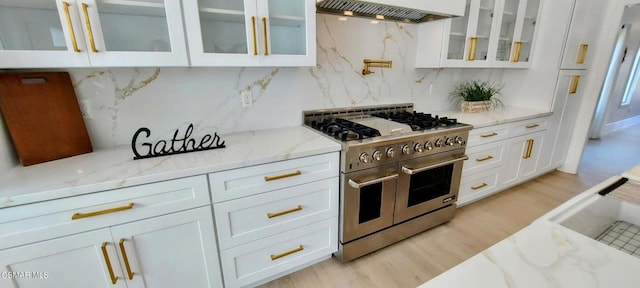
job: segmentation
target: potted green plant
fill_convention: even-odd
[[[499,94],[503,86],[497,86],[487,81],[473,80],[457,85],[450,95],[450,99],[454,107],[460,107],[461,112],[480,112],[492,110],[503,106],[501,100],[495,97],[495,96]]]

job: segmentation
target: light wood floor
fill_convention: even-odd
[[[327,260],[264,285],[267,287],[415,287],[489,247],[526,226],[538,217],[579,193],[609,177],[619,174],[640,163],[640,124],[622,131],[610,134],[600,140],[591,140],[587,146],[578,174],[573,175],[555,171],[528,182],[461,208],[452,221],[345,264],[341,263],[334,259]]]

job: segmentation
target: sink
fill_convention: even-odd
[[[561,225],[607,245],[640,258],[640,182],[630,181],[626,178],[618,177],[607,181],[587,191],[547,214],[548,219]]]

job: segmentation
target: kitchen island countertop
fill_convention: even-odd
[[[452,288],[489,287],[493,288],[508,287],[516,288],[525,287],[539,288],[550,287],[566,288],[583,287],[599,287],[634,288],[640,286],[640,259],[617,250],[554,222],[549,219],[576,203],[610,185],[619,178],[613,177],[580,194],[541,217],[523,229],[423,284],[418,288],[438,288],[443,287]]]
[[[8,207],[108,190],[149,183],[215,172],[225,170],[338,151],[342,148],[340,144],[310,129],[300,126],[238,133],[220,136],[225,142],[226,148],[137,160],[133,160],[133,153],[130,147],[122,147],[99,151],[25,167],[19,165],[0,176],[0,209]]]

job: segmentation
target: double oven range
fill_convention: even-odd
[[[334,255],[342,261],[346,262],[451,220],[455,213],[463,161],[467,159],[465,153],[466,139],[472,126],[460,123],[453,119],[414,112],[412,104],[391,105],[304,111],[304,124],[342,143],[340,175],[340,212],[339,251]]]

